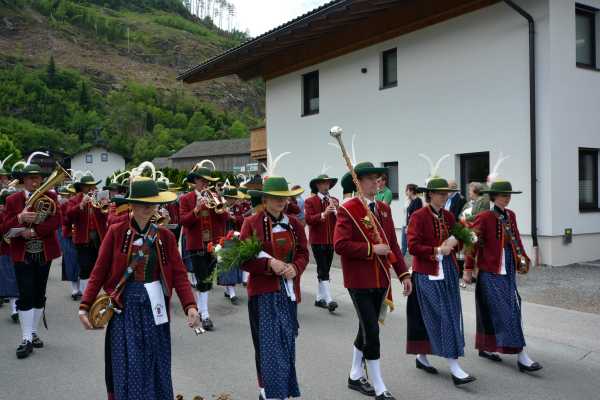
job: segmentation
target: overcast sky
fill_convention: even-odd
[[[228,0],[236,6],[236,15],[235,19],[237,28],[242,31],[249,30],[251,36],[257,36],[302,14],[330,1],[328,0]]]

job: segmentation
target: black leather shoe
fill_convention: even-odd
[[[43,348],[44,346],[44,342],[40,339],[38,335],[34,333],[32,337],[32,342],[31,342],[34,348]]]
[[[498,354],[494,353],[487,352],[483,351],[479,351],[479,357],[485,358],[495,362],[500,362],[503,360],[502,359]]]
[[[533,372],[541,370],[543,367],[538,362],[534,362],[532,365],[528,366],[525,365],[519,362],[518,363],[518,367],[520,372]]]
[[[230,298],[231,303],[234,305],[238,305],[239,303],[239,298],[236,296],[234,296]]]
[[[455,386],[458,386],[470,383],[476,380],[476,378],[470,375],[465,378],[459,378],[453,375],[452,376],[453,382]]]
[[[363,377],[356,380],[352,380],[349,376],[348,381],[348,388],[359,392],[367,396],[375,397],[375,391],[371,384],[369,383],[367,379]]]
[[[230,298],[230,297],[229,293],[225,292],[224,293],[224,297],[226,298]]]
[[[317,300],[319,301],[315,301],[315,307],[327,309],[328,308],[327,304],[325,300]]]
[[[261,395],[263,394],[259,394],[259,400],[267,400]]]
[[[415,361],[416,361],[416,368],[424,371],[431,374],[438,374],[438,370],[435,368],[431,366],[428,366],[424,364],[417,358]]]
[[[14,324],[19,323],[19,314],[17,313],[15,313],[11,315],[11,318]]]
[[[384,391],[383,393],[377,396],[376,395],[376,400],[396,400],[396,398],[388,391]]]
[[[209,318],[202,320],[202,328],[207,331],[212,331],[214,327],[212,320]]]
[[[327,304],[328,311],[331,313],[333,313],[338,307],[338,303],[334,301],[331,301],[331,302]]]
[[[32,342],[24,340],[18,347],[16,351],[16,355],[18,359],[23,359],[28,357],[33,351],[33,346]]]

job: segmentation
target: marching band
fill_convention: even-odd
[[[416,368],[432,375],[438,372],[427,355],[433,355],[447,359],[454,385],[465,385],[477,379],[463,370],[458,361],[464,354],[464,337],[457,254],[465,252],[464,280],[470,284],[474,269],[478,269],[476,292],[477,320],[476,344],[480,357],[500,363],[500,354],[516,354],[520,372],[535,372],[543,368],[526,354],[516,275],[527,271],[530,263],[521,242],[515,213],[507,208],[512,194],[520,193],[494,172],[488,192],[493,207],[468,221],[457,221],[444,207],[449,192],[455,191],[436,172],[443,158],[435,165],[425,156],[431,168],[427,183],[416,191],[425,194],[425,206],[412,214],[407,231],[411,265],[407,264],[398,243],[390,206],[376,199],[379,178],[387,173],[386,168],[349,159],[343,145],[341,128],[331,130],[349,170],[339,179],[344,195],[340,201],[329,193],[339,181],[323,172],[308,182],[311,192],[301,209],[295,200],[304,190],[290,187],[288,181],[275,173],[277,164],[284,154],[268,164],[263,179],[248,179],[218,171],[211,160],[203,160],[190,170],[184,182],[171,182],[148,161],[128,171],[114,174],[100,192],[97,188],[100,183],[90,172],[66,171],[59,166],[49,177],[33,159],[47,154],[34,151],[28,160],[15,163],[9,172],[4,159],[0,164],[0,305],[7,299],[12,320],[22,328],[16,356],[21,359],[44,347],[39,330],[46,304],[46,288],[52,261],[62,256],[62,279],[71,283],[71,300],[80,302],[79,317],[86,330],[106,327],[106,386],[109,399],[172,399],[170,316],[170,300],[175,289],[187,318],[187,325],[198,334],[215,329],[209,310],[209,295],[215,283],[223,288],[225,297],[234,307],[240,303],[237,285],[247,286],[250,332],[254,348],[259,400],[300,397],[295,345],[300,330],[297,311],[301,298],[301,277],[309,263],[310,248],[316,264],[318,287],[314,305],[335,314],[338,304],[332,296],[330,271],[335,254],[340,255],[344,286],[352,301],[358,324],[347,388],[379,400],[395,398],[385,385],[381,368],[380,333],[387,313],[393,311],[392,272],[397,276],[407,297],[407,353],[416,355]],[[260,251],[225,271],[218,269],[221,258],[213,246],[233,236],[241,241],[258,240]]]

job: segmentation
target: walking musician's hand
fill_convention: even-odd
[[[409,277],[407,277],[402,280],[403,288],[404,288],[403,292],[404,296],[409,296],[412,292],[412,285],[411,278]]]
[[[198,312],[196,308],[189,308],[187,314],[187,322],[189,327],[192,328],[199,326],[200,322],[200,320]]]

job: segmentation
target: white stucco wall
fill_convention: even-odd
[[[103,148],[95,147],[88,151],[80,153],[74,156],[71,161],[71,169],[83,171],[84,172],[90,170],[95,178],[103,181],[97,186],[100,188],[104,185],[106,178],[118,170],[125,171],[125,161],[123,157],[118,154],[110,152]],[[102,153],[108,153],[108,161],[102,161],[101,158]],[[91,155],[93,163],[86,163],[86,155]]]
[[[267,129],[270,147],[274,154],[291,150],[293,154],[281,162],[278,170],[292,182],[307,185],[309,178],[319,173],[323,160],[334,167],[328,173],[339,176],[345,172],[339,152],[327,144],[329,128],[334,125],[343,126],[348,147],[353,133],[357,134],[357,159],[378,162],[399,161],[399,184],[423,183],[429,170],[418,154],[425,153],[435,159],[448,152],[454,157],[442,165],[441,174],[447,177],[459,178],[458,154],[489,151],[491,167],[501,151],[512,156],[500,172],[526,193],[514,197],[511,207],[518,213],[521,232],[531,232],[530,202],[529,91],[528,68],[528,27],[525,20],[503,3],[491,7],[271,80],[267,82]],[[574,2],[559,0],[522,0],[518,2],[536,18],[538,119],[538,230],[542,238],[560,235],[565,227],[572,227],[577,232],[600,232],[600,215],[579,215],[577,203],[577,146],[600,147],[598,129],[600,90],[593,80],[600,79],[600,74],[577,69],[575,65]],[[320,76],[320,113],[301,118],[301,75],[317,69]],[[398,48],[398,87],[379,91],[380,52],[393,47]],[[403,201],[395,201],[393,205],[397,226],[401,226]],[[560,264],[557,252],[547,251],[545,263]],[[585,121],[584,127],[574,126],[573,115]],[[581,89],[589,103],[579,107]],[[593,118],[589,117],[594,107],[597,113]],[[366,74],[360,73],[363,66],[369,70]],[[597,4],[600,0],[582,1]]]

